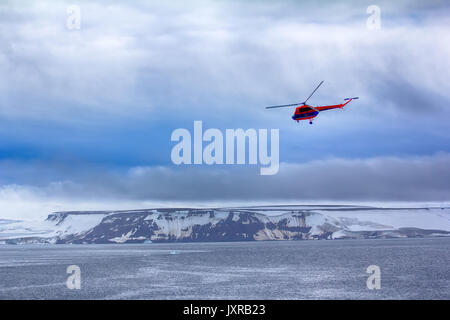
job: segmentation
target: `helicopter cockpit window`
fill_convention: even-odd
[[[306,112],[311,110],[311,109],[307,107],[304,107],[299,109],[298,108],[298,112]]]

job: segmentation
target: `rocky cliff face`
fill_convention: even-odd
[[[294,212],[272,217],[254,212],[245,211],[197,210],[157,210],[136,212],[114,213],[108,215],[95,227],[82,234],[72,234],[58,239],[58,243],[108,243],[141,242],[150,241],[154,242],[197,241],[205,242],[218,241],[284,240],[296,240],[329,237],[334,228],[325,229],[321,232],[311,233],[312,227],[306,223],[307,217],[312,214],[308,212]]]

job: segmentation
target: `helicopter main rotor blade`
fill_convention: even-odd
[[[321,81],[319,84],[305,101],[300,103],[291,104],[283,105],[279,105],[266,107],[266,109],[276,108],[287,107],[303,105],[307,104],[306,103],[312,96],[323,83],[325,81]]]
[[[288,107],[300,105],[303,103],[294,103],[296,104],[292,104],[282,105],[272,106],[266,107],[266,109],[275,108]]]
[[[303,103],[303,104],[307,104],[306,103],[312,96],[323,83],[325,81],[321,81],[320,83],[314,90],[310,95]]]

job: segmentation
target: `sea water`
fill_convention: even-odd
[[[285,241],[214,243],[197,243],[82,245],[0,245],[0,299],[450,299],[450,238],[422,238],[417,239]],[[370,276],[366,271],[370,265],[378,266],[380,270],[380,289],[368,289],[367,280]],[[67,280],[71,275],[67,268],[74,265],[79,267],[80,289],[68,289]]]

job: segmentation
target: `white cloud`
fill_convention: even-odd
[[[427,17],[418,23],[408,16],[406,3],[395,5],[385,4],[387,13],[393,11],[398,14],[405,10],[403,19],[384,18],[393,20],[376,33],[365,28],[365,7],[328,4],[319,10],[307,4],[300,5],[294,1],[283,4],[257,3],[252,5],[234,2],[195,2],[190,5],[163,2],[115,4],[81,2],[82,26],[79,32],[65,29],[66,3],[40,1],[20,8],[11,4],[3,6],[10,18],[2,22],[0,65],[1,72],[8,75],[8,81],[0,83],[0,91],[9,95],[2,103],[0,114],[17,117],[32,117],[70,121],[85,114],[86,110],[105,113],[141,116],[162,108],[169,113],[189,106],[190,110],[205,110],[205,106],[216,105],[219,113],[224,112],[222,105],[228,102],[227,111],[258,112],[258,116],[277,120],[284,119],[281,115],[264,113],[261,105],[302,99],[319,80],[326,79],[326,86],[314,102],[324,104],[337,102],[349,95],[360,95],[368,117],[372,108],[378,110],[380,101],[392,117],[392,109],[402,113],[426,102],[428,109],[439,108],[449,110],[442,101],[449,101],[450,84],[446,70],[450,69],[449,20],[441,16],[434,20]],[[415,100],[408,99],[410,91],[415,91]],[[236,100],[248,105],[245,110]]]

